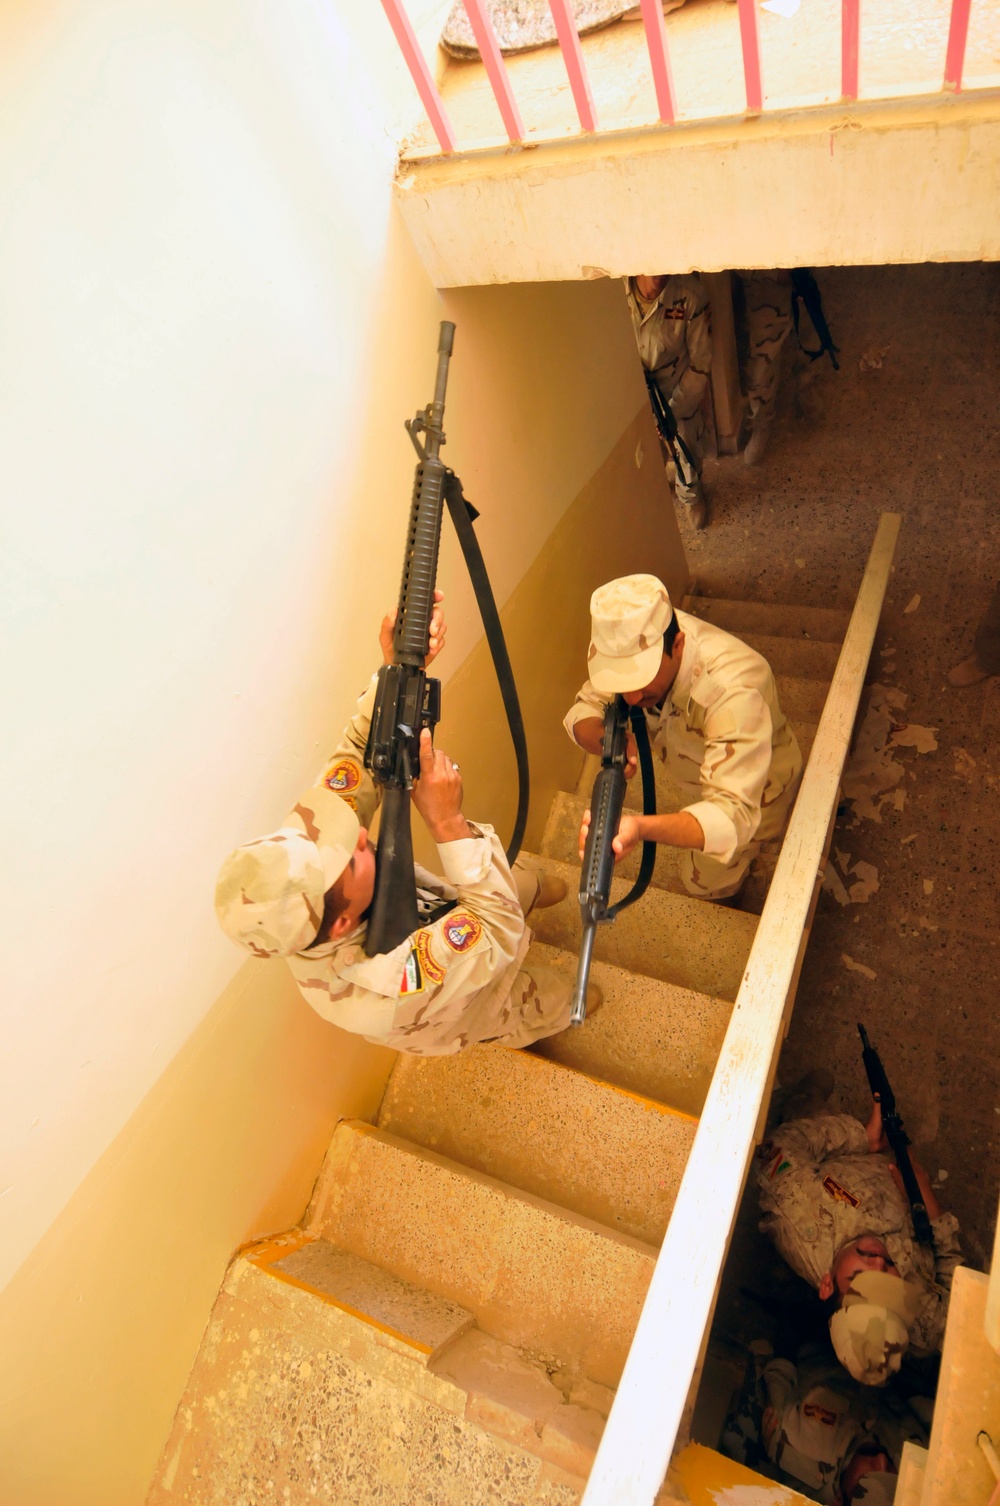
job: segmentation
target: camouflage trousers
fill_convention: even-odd
[[[773,417],[780,375],[782,347],[792,328],[792,281],[790,272],[785,270],[740,272],[744,292],[749,346],[745,377],[751,417],[769,424]]]
[[[681,859],[681,877],[688,894],[704,899],[722,900],[738,893],[754,860],[760,852],[762,843],[779,838],[785,830],[797,794],[802,772],[802,758],[796,741],[789,728],[790,744],[776,749],[764,794],[761,819],[753,841],[738,850],[727,864],[700,851],[686,850]],[[691,787],[690,804],[704,797],[700,787]]]
[[[501,1032],[489,1038],[510,1048],[520,1048],[566,1029],[569,1025],[572,983],[569,977],[543,965],[528,963],[516,975],[508,996],[500,1011]],[[519,857],[511,868],[523,912],[528,918],[538,896],[540,885],[540,874]]]

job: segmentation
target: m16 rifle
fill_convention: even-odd
[[[374,709],[363,761],[383,791],[374,890],[364,947],[368,957],[391,951],[420,926],[412,848],[410,790],[419,772],[420,732],[426,727],[432,734],[441,716],[440,680],[427,675],[423,667],[428,650],[444,505],[448,507],[471,577],[498,679],[516,756],[519,797],[512,838],[507,850],[508,863],[517,856],[525,826],[529,797],[528,760],[524,726],[500,620],[473,525],[478,513],[464,496],[460,480],[441,460],[445,395],[456,325],[442,320],[439,334],[437,370],[433,400],[404,425],[418,454],[393,642],[393,663],[380,667]]]
[[[932,1241],[930,1222],[908,1151],[910,1142],[897,1109],[894,1095],[878,1052],[871,1044],[864,1026],[859,1023],[858,1028],[862,1043],[863,1061],[873,1097],[880,1099],[883,1128],[889,1145],[894,1154],[910,1206],[914,1235],[919,1243],[930,1245]]]
[[[828,354],[833,368],[839,370],[839,364],[836,358],[839,349],[834,343],[824,312],[819,288],[811,271],[806,268],[797,268],[791,272],[793,288],[792,312],[796,333],[799,334],[799,317],[798,304],[801,299],[820,343],[818,348],[813,350],[801,344],[802,352],[812,360],[820,359],[824,353]]]
[[[591,799],[591,818],[585,846],[579,893],[583,927],[577,974],[571,1007],[571,1024],[582,1025],[586,1016],[586,995],[597,925],[612,922],[622,910],[640,898],[650,883],[656,856],[656,842],[644,841],[639,874],[630,892],[614,905],[609,905],[615,858],[612,844],[620,825],[626,789],[627,740],[630,726],[637,743],[643,790],[643,814],[656,815],[655,782],[644,711],[637,707],[631,709],[619,694],[605,708],[601,769],[596,778]]]
[[[698,475],[696,461],[680,435],[675,417],[652,372],[642,368],[657,430],[672,459],[682,481],[692,482]],[[681,454],[684,458],[685,465],[681,465]]]

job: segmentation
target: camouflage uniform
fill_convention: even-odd
[[[758,1188],[763,1217],[760,1228],[770,1236],[791,1268],[817,1289],[843,1245],[870,1233],[882,1240],[900,1276],[917,1292],[916,1314],[909,1323],[910,1353],[918,1359],[934,1353],[941,1348],[953,1271],[961,1261],[957,1220],[947,1212],[932,1223],[933,1252],[915,1242],[908,1206],[891,1177],[886,1156],[869,1153],[865,1126],[849,1115],[829,1115],[780,1124],[758,1152]]]
[[[427,921],[391,952],[368,958],[364,953],[365,922],[343,938],[291,952],[243,943],[259,955],[285,954],[304,998],[322,1018],[374,1042],[419,1055],[448,1055],[476,1042],[495,1041],[518,1048],[563,1029],[569,1024],[571,982],[551,969],[523,966],[531,938],[524,917],[538,893],[538,878],[522,864],[509,868],[500,841],[490,826],[470,823],[470,837],[438,845],[445,879],[416,865],[419,909]],[[330,793],[351,807],[361,825],[370,826],[381,795],[362,763],[377,685],[374,677],[316,787],[305,794],[280,829],[293,839],[301,832],[316,841],[327,819],[322,808]],[[239,907],[248,900],[224,871],[217,894],[217,909],[225,927],[235,940]],[[434,920],[431,913],[443,901],[454,901],[454,909]],[[319,929],[317,916],[308,931],[311,940]],[[284,882],[280,873],[271,889]],[[224,917],[236,911],[232,925]]]
[[[751,418],[756,423],[769,425],[773,419],[780,374],[782,348],[793,326],[792,307],[793,289],[791,273],[786,270],[750,271],[740,273],[744,294],[749,347],[745,378]]]
[[[839,1503],[842,1472],[860,1447],[881,1447],[898,1469],[906,1440],[927,1446],[927,1430],[909,1406],[896,1393],[862,1386],[851,1379],[830,1352],[801,1352],[798,1361],[754,1355],[741,1396],[726,1424],[722,1439],[723,1452],[791,1488],[801,1490],[827,1506]]]
[[[646,711],[650,741],[681,788],[684,809],[694,816],[705,834],[704,850],[683,852],[681,868],[685,889],[697,897],[721,899],[738,892],[761,841],[779,836],[787,822],[801,776],[802,760],[796,739],[781,710],[771,669],[763,658],[736,637],[683,611],[675,612],[685,639],[679,671],[661,708]],[[572,739],[577,721],[602,715],[607,699],[587,680],[563,723]]]
[[[676,420],[678,431],[697,467],[695,476],[682,475],[679,466],[675,486],[678,501],[688,506],[698,500],[704,425],[701,404],[711,365],[712,344],[709,302],[704,286],[696,274],[669,276],[662,291],[652,303],[639,297],[634,278],[625,278],[626,294],[639,353],[644,368],[653,375]]]

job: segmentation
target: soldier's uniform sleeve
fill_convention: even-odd
[[[595,717],[603,721],[607,697],[600,694],[588,679],[578,693],[574,704],[566,715],[563,724],[571,740],[576,743],[574,728],[579,721]]]
[[[772,717],[766,701],[758,689],[740,685],[727,687],[716,684],[706,689],[705,750],[700,775],[703,799],[685,808],[696,818],[704,833],[704,852],[726,864],[753,840],[761,819],[761,805],[772,758]]]
[[[341,738],[316,781],[337,793],[355,810],[362,825],[368,828],[381,800],[381,787],[376,785],[364,766],[364,755],[374,706],[377,683],[376,673],[358,700],[357,709],[345,728]]]
[[[935,1280],[941,1286],[950,1292],[955,1268],[964,1263],[958,1235],[959,1227],[956,1216],[951,1213],[943,1213],[931,1223],[931,1229],[935,1262]]]
[[[688,363],[670,398],[670,405],[677,419],[691,418],[700,405],[708,379],[712,357],[712,339],[709,300],[700,279],[692,279],[693,287],[687,298],[686,340]]]
[[[931,1223],[934,1269],[933,1278],[925,1288],[915,1320],[910,1326],[912,1352],[918,1357],[939,1352],[943,1343],[955,1267],[963,1263],[958,1237],[958,1221],[952,1213],[945,1213]]]
[[[516,888],[500,841],[491,827],[470,824],[471,836],[438,846],[444,876],[457,893],[457,906],[432,924],[421,927],[390,953],[367,959],[357,933],[335,952],[329,983],[330,1010],[315,1004],[328,1018],[375,1041],[420,1054],[449,1054],[490,1033],[473,1030],[464,1016],[483,991],[498,983],[526,949],[528,935]]]
[[[788,1169],[797,1169],[803,1165],[818,1165],[825,1159],[846,1154],[868,1154],[867,1132],[859,1120],[849,1115],[824,1115],[809,1119],[793,1120],[779,1125],[773,1130],[769,1144],[775,1157],[780,1149],[782,1160],[788,1162]]]

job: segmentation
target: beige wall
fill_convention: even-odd
[[[397,590],[414,457],[401,422],[429,397],[441,304],[391,206],[392,136],[408,107],[380,8],[299,0],[276,11],[235,0],[16,0],[0,14],[0,79],[7,123],[0,145],[0,288],[5,324],[0,366],[0,486],[8,504],[4,554],[5,735],[0,775],[9,861],[0,879],[6,949],[0,1200],[0,1500],[21,1506],[137,1506],[230,1251],[245,1238],[295,1220],[335,1118],[374,1110],[389,1057],[312,1019],[280,968],[246,968],[215,926],[210,897],[219,860],[232,843],[273,825],[314,773],[373,664],[378,620]],[[459,327],[449,406],[449,455],[484,514],[480,532],[502,604],[537,565],[558,576],[565,562],[564,519],[600,520],[603,467],[619,533],[625,506],[638,543],[663,522],[669,557],[677,538],[656,500],[659,466],[635,472],[631,426],[644,401],[619,290],[608,285],[476,291],[448,298]],[[480,632],[451,540],[441,556],[453,627],[441,674],[457,686]],[[565,599],[603,571],[602,534],[594,528]],[[480,779],[473,739],[468,776],[483,815],[505,815],[495,781]],[[460,747],[465,717],[479,718],[480,674],[465,668],[477,691],[447,713]],[[540,717],[539,660],[518,650],[525,698]],[[514,637],[525,645],[542,597],[530,586]]]

